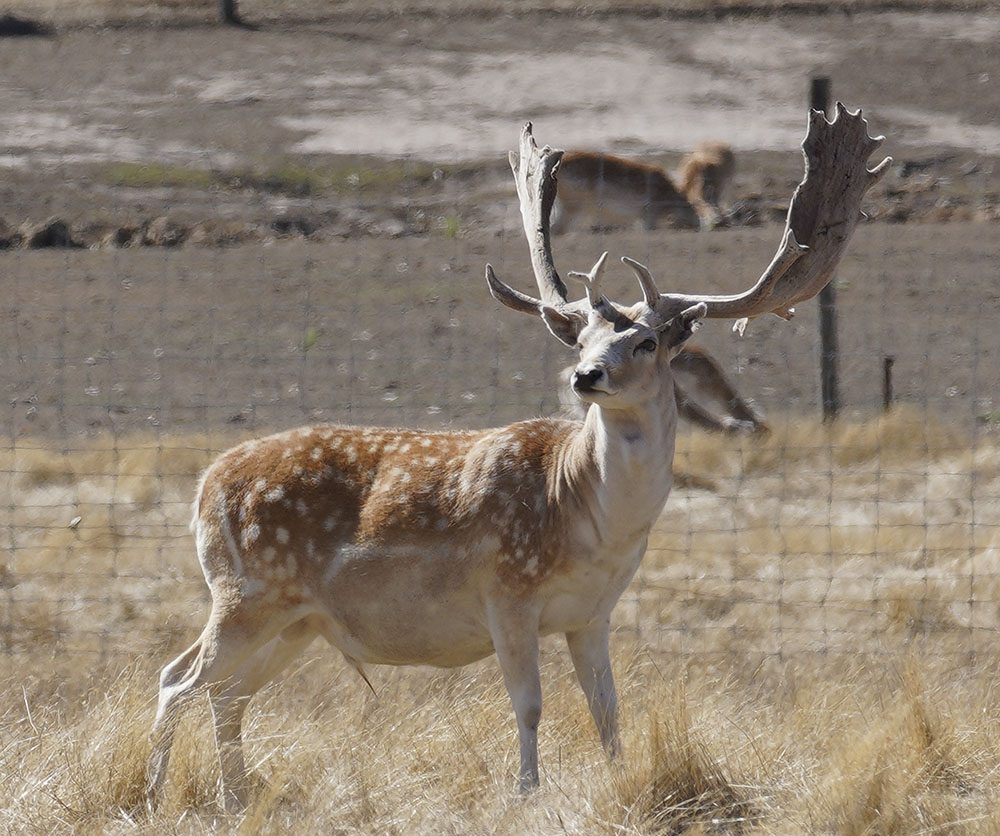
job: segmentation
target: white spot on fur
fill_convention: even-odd
[[[244,596],[249,598],[257,595],[266,589],[266,584],[258,578],[244,577],[242,583],[242,591]]]
[[[432,442],[431,438],[425,437],[421,439],[420,443],[422,447],[427,448],[431,446]]]
[[[267,563],[273,562],[276,556],[276,550],[272,547],[269,546],[262,550],[261,556],[263,561]]]
[[[287,544],[290,538],[288,530],[280,526],[276,531],[276,538],[279,543],[283,544]]]
[[[524,566],[524,573],[533,577],[537,575],[538,571],[538,559],[537,555],[533,555]]]
[[[328,532],[333,531],[336,526],[337,520],[335,516],[330,516],[324,521],[323,526],[324,531]]]
[[[347,459],[350,463],[354,463],[357,459],[357,450],[352,446],[350,446],[345,449],[345,455]]]
[[[323,454],[322,448],[317,446],[312,449],[311,454],[311,458],[315,461],[319,461]]]
[[[267,491],[264,495],[265,500],[269,502],[275,502],[281,499],[284,495],[284,488],[281,486],[277,486]]]
[[[305,501],[301,498],[296,501],[296,509],[300,515],[305,516],[308,512],[308,507]]]
[[[293,555],[289,555],[286,560],[286,569],[289,575],[289,576],[293,576],[297,569],[297,561]]]
[[[266,479],[260,477],[256,482],[254,486],[255,490],[258,492],[262,491],[266,488],[267,484]]]
[[[250,548],[255,543],[259,537],[260,533],[259,525],[256,523],[251,523],[243,529],[241,537],[242,544],[244,549]]]

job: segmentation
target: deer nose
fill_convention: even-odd
[[[584,392],[592,390],[595,383],[602,379],[604,373],[602,369],[598,368],[594,368],[584,371],[575,371],[573,375],[572,385],[575,390]]]

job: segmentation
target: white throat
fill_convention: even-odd
[[[644,537],[662,510],[672,485],[672,468],[677,420],[676,405],[672,378],[668,367],[658,378],[658,389],[647,401],[633,409],[607,409],[595,403],[590,406],[582,428],[580,441],[586,445],[596,472],[594,520],[600,528],[602,540],[611,543],[630,541],[640,534]]]

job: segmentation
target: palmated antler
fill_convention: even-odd
[[[553,308],[565,315],[586,318],[587,301],[568,302],[567,289],[555,268],[550,241],[550,216],[556,193],[556,173],[564,151],[545,146],[539,149],[532,133],[532,124],[527,122],[521,132],[518,153],[511,152],[509,157],[518,195],[523,226],[529,249],[531,261],[540,297],[536,298],[516,290],[499,280],[489,264],[486,268],[486,278],[492,295],[503,304],[517,311],[538,315],[543,307]],[[589,274],[569,274],[587,279],[588,298],[593,295],[595,305],[600,297],[599,281],[606,253],[598,262]]]
[[[656,309],[666,320],[694,304],[704,302],[707,306],[707,317],[736,319],[753,317],[769,312],[788,319],[797,303],[810,299],[829,283],[862,213],[860,207],[863,196],[887,171],[892,159],[887,157],[871,171],[867,167],[868,157],[884,142],[884,137],[870,137],[860,110],[852,114],[838,101],[834,119],[829,122],[821,111],[810,111],[808,131],[802,145],[805,161],[805,176],[793,194],[781,243],[773,260],[754,286],[743,293],[725,296],[709,296],[667,293],[660,294]],[[656,290],[647,268],[630,259],[624,260],[639,276],[645,296]]]

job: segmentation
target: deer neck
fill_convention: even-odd
[[[585,517],[589,518],[598,541],[617,544],[645,537],[664,505],[672,485],[672,469],[677,419],[673,382],[668,367],[658,379],[658,385],[646,401],[630,409],[607,409],[598,404],[592,404],[580,429],[568,448],[563,477],[571,483]]]

